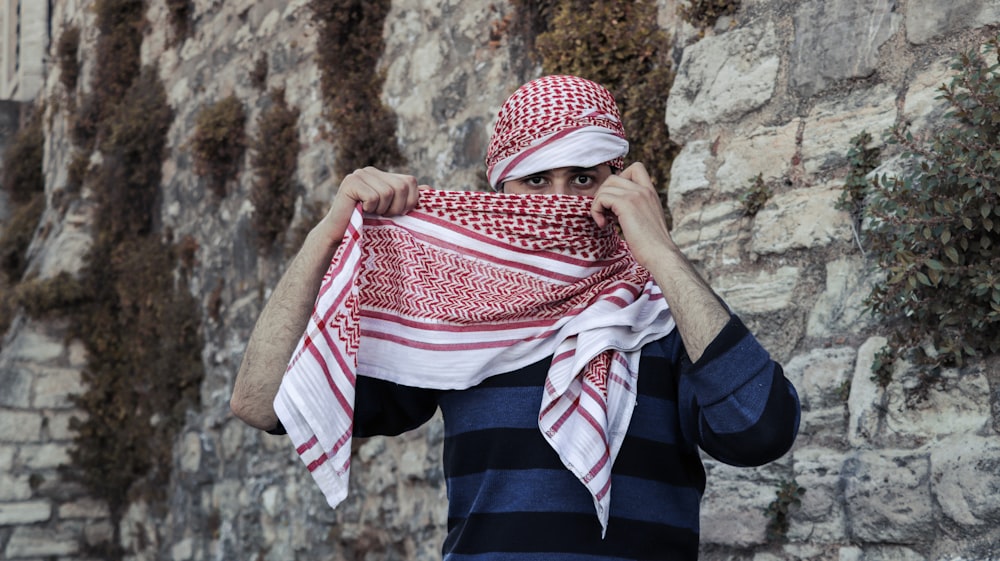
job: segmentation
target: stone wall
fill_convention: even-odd
[[[859,249],[850,217],[834,208],[847,174],[846,155],[852,137],[867,129],[882,144],[882,133],[896,123],[909,122],[917,132],[932,126],[943,110],[935,90],[949,78],[951,57],[992,36],[987,26],[999,23],[996,2],[961,1],[943,5],[922,0],[860,2],[844,0],[744,1],[739,14],[684,49],[666,112],[671,134],[684,147],[673,165],[670,193],[676,240],[779,360],[798,389],[804,409],[800,435],[791,454],[762,469],[738,470],[708,460],[710,482],[704,505],[702,535],[706,559],[992,559],[1000,556],[1000,476],[996,471],[998,456],[995,359],[949,373],[946,388],[932,390],[926,401],[908,404],[899,381],[882,390],[870,377],[874,354],[884,343],[884,332],[862,307],[874,273]],[[787,544],[767,544],[765,509],[782,481],[794,481],[806,491],[799,509],[793,509]],[[739,197],[759,175],[775,194],[756,216],[745,216]]]
[[[676,0],[661,0],[661,24],[674,31],[678,74],[665,115],[682,152],[674,163],[670,201],[677,241],[785,366],[803,400],[801,436],[791,454],[764,469],[735,469],[705,458],[710,480],[702,520],[704,560],[988,560],[1000,544],[1000,441],[996,438],[998,365],[987,361],[950,374],[949,387],[915,407],[905,405],[901,386],[877,387],[868,371],[883,334],[862,310],[870,277],[847,216],[832,209],[843,180],[849,139],[862,130],[877,133],[903,118],[926,128],[941,111],[933,90],[947,78],[949,57],[987,37],[1000,16],[991,0],[959,0],[944,8],[927,0],[828,1],[744,0],[741,11],[702,34],[677,19]],[[268,57],[268,87],[284,87],[289,104],[299,109],[301,208],[330,200],[339,181],[319,94],[319,72],[312,54],[317,36],[306,0],[195,0],[190,39],[174,42],[163,0],[149,0],[142,62],[157,65],[175,113],[163,175],[162,223],[180,237],[190,234],[199,244],[191,289],[203,304],[205,377],[199,410],[192,412],[175,445],[172,479],[165,503],[132,502],[121,525],[121,544],[130,560],[436,559],[442,539],[445,509],[440,460],[443,431],[439,419],[408,435],[357,442],[351,496],[335,511],[327,506],[284,438],[253,431],[231,415],[227,403],[246,338],[289,256],[276,252],[261,255],[250,242],[249,171],[247,165],[222,201],[212,197],[204,180],[193,173],[188,145],[198,109],[233,93],[246,104],[250,134],[269,98],[251,83],[249,72],[258,56]],[[491,25],[513,9],[503,2],[396,0],[385,23],[384,100],[399,115],[398,138],[410,172],[438,188],[470,188],[482,185],[482,158],[491,121],[504,97],[532,70],[529,62],[489,43]],[[78,560],[112,533],[106,510],[59,475],[71,438],[68,423],[86,357],[78,344],[64,341],[65,325],[18,318],[0,346],[0,557],[17,561]],[[89,242],[90,192],[49,208],[31,251],[30,274],[46,277],[78,269]],[[54,67],[42,91],[49,102],[45,166],[49,201],[61,199],[73,150],[67,135],[66,93]],[[82,28],[82,76],[89,76],[94,54],[93,0],[64,0],[53,7],[53,40],[71,23]],[[793,512],[787,544],[767,543],[765,510],[782,481],[794,480],[807,491]],[[743,217],[738,197],[759,173],[776,194],[756,217]]]

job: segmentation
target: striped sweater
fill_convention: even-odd
[[[637,402],[626,438],[612,470],[611,518],[603,540],[592,500],[584,486],[564,467],[537,427],[538,410],[548,359],[514,372],[495,376],[468,390],[438,391],[410,388],[359,376],[355,412],[355,435],[397,434],[421,425],[441,407],[445,424],[444,463],[449,502],[448,533],[442,550],[446,561],[678,560],[697,559],[699,528],[699,505],[706,479],[697,448],[724,462],[739,466],[759,465],[778,458],[790,448],[797,431],[800,410],[796,392],[777,365],[734,315],[695,365],[688,360],[677,330],[642,349]]]

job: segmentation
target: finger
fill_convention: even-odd
[[[390,205],[386,212],[387,215],[399,215],[404,214],[414,207],[413,201],[415,193],[417,195],[417,182],[414,176],[396,174],[392,176],[390,183],[392,200]]]
[[[629,166],[621,173],[621,177],[629,180],[635,183],[646,186],[652,186],[652,181],[648,172],[641,162],[635,162]]]
[[[595,198],[591,206],[590,213],[595,222],[599,228],[604,228],[610,221],[609,213],[613,217],[613,212],[610,206],[605,204],[605,198],[598,194]]]

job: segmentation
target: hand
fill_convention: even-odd
[[[635,162],[619,174],[608,177],[595,193],[595,199],[591,208],[591,214],[599,227],[604,227],[611,221],[617,222],[621,228],[622,234],[638,262],[647,268],[667,248],[673,249],[675,247],[668,231],[658,195],[643,164]]]
[[[363,211],[380,215],[391,216],[404,214],[417,207],[419,196],[419,190],[429,188],[425,185],[418,185],[415,177],[409,175],[389,173],[370,166],[355,171],[344,178],[339,188],[329,211],[318,227],[328,233],[325,237],[334,245],[339,244],[357,204],[361,203]]]

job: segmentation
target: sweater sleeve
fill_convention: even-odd
[[[706,453],[725,463],[738,466],[758,466],[777,459],[790,449],[798,431],[801,407],[795,389],[785,377],[781,366],[773,360],[738,318],[734,315],[697,362],[692,364],[685,354],[680,360],[679,399],[682,429],[689,440],[696,442]]]
[[[356,387],[353,436],[366,437],[380,435],[396,435],[417,428],[431,418],[437,410],[437,391],[423,388],[409,387],[386,381],[359,375],[356,380]]]

